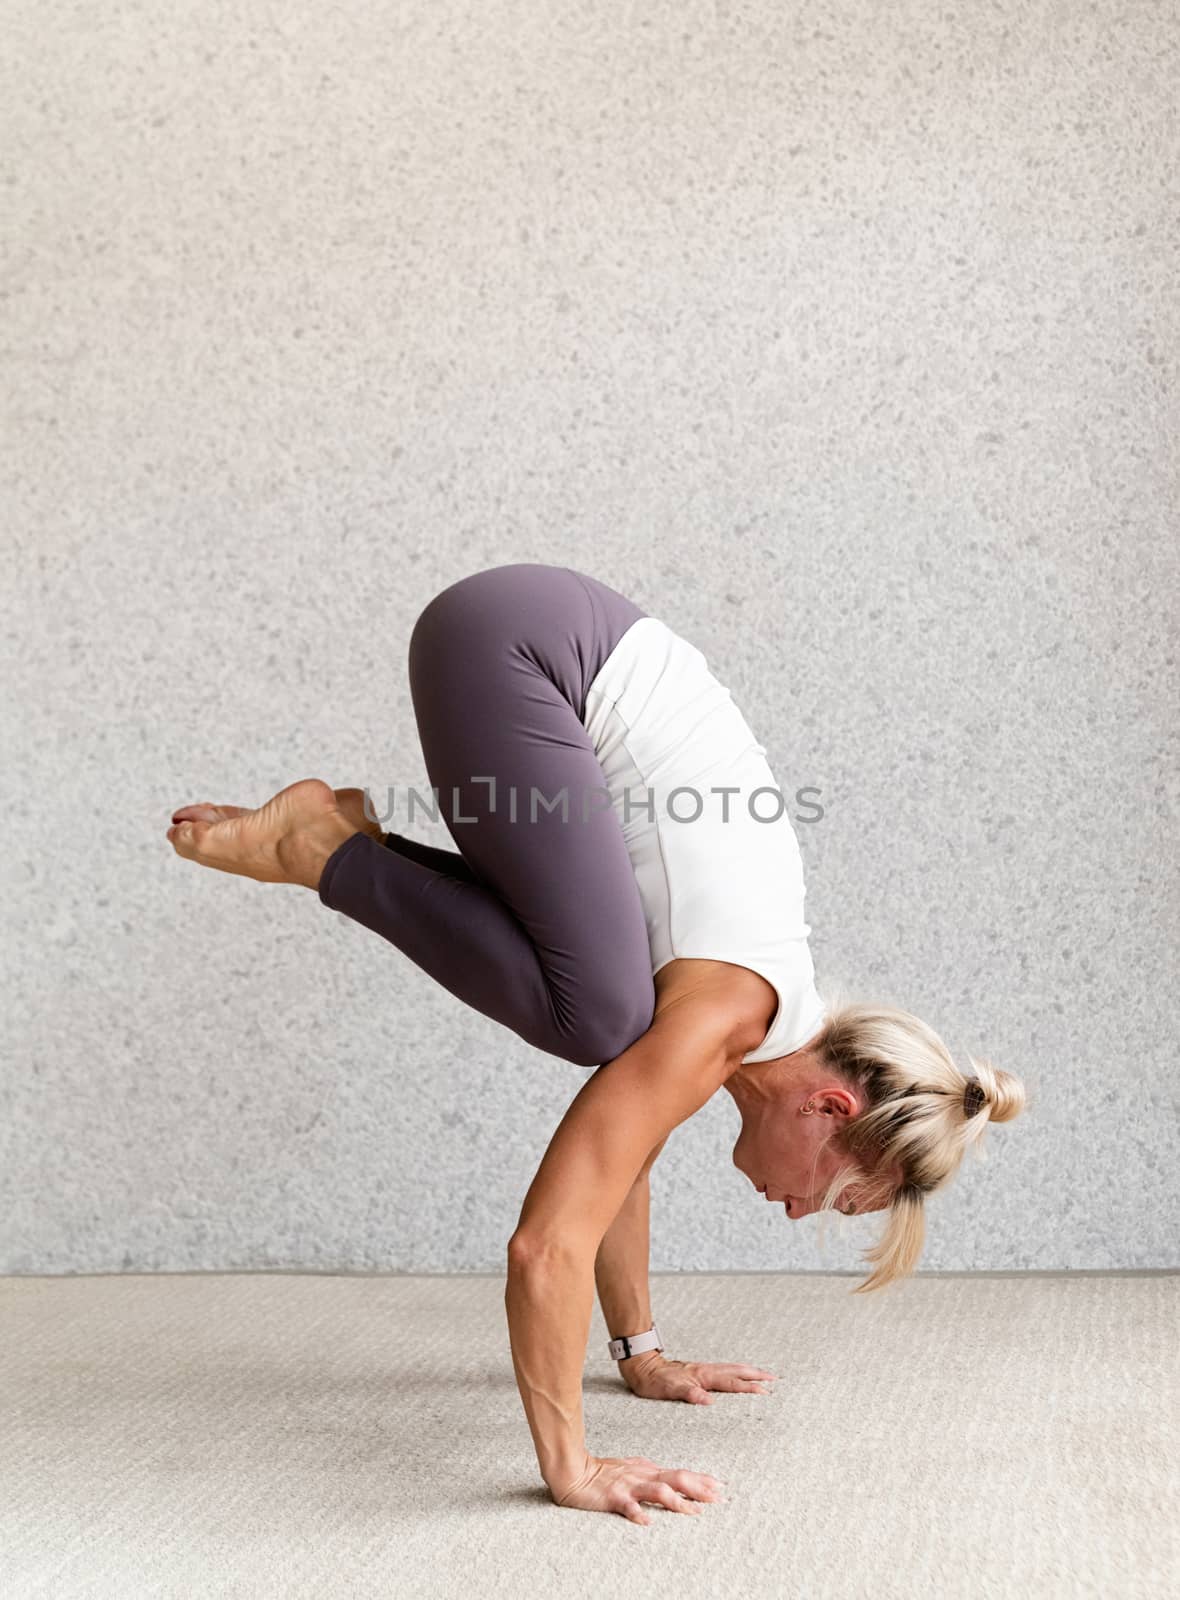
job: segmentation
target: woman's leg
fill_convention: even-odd
[[[411,692],[429,778],[459,856],[392,834],[384,846],[364,832],[352,835],[330,856],[319,881],[320,900],[387,939],[458,998],[545,1051],[585,1066],[611,1060],[648,1029],[655,1003],[646,921],[618,817],[606,802],[604,776],[582,721],[587,687],[628,627],[646,613],[614,590],[568,568],[521,562],[470,575],[434,596],[416,622],[408,648]]]
[[[467,883],[476,884],[480,880],[459,853],[389,832],[383,842],[384,847],[392,850],[410,860]]]

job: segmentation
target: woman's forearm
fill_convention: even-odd
[[[595,1278],[603,1315],[612,1338],[645,1331],[652,1326],[649,1277],[650,1211],[650,1171],[667,1141],[663,1139],[650,1152],[626,1199],[600,1244],[595,1263]]]
[[[630,1191],[626,1201],[600,1243],[595,1262],[595,1278],[599,1300],[610,1337],[614,1338],[644,1332],[653,1325],[649,1281],[650,1197],[649,1169],[645,1167]]]
[[[582,1399],[582,1380],[595,1284],[610,1337],[642,1332],[652,1325],[649,1282],[650,1169],[666,1141],[661,1141],[644,1165],[598,1249],[591,1272],[584,1256],[560,1251],[532,1253],[510,1249],[505,1300],[514,1368],[543,1478],[559,1499],[563,1485],[576,1479],[586,1460]]]
[[[556,1499],[581,1475],[587,1459],[582,1408],[582,1376],[593,1304],[594,1282],[592,1264],[585,1254],[559,1250],[530,1253],[509,1248],[505,1301],[514,1369],[537,1455],[541,1475]]]

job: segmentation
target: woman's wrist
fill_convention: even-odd
[[[563,1455],[542,1463],[542,1477],[554,1500],[558,1501],[585,1477],[593,1459],[583,1445],[580,1452]]]
[[[663,1363],[666,1359],[662,1351],[653,1350],[619,1360],[617,1364],[620,1372],[625,1380],[630,1376],[643,1373]]]

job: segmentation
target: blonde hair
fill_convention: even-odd
[[[942,1039],[919,1017],[893,1006],[852,1000],[830,987],[825,991],[826,1020],[811,1047],[866,1104],[837,1136],[846,1163],[824,1193],[819,1212],[834,1212],[838,1195],[851,1181],[864,1184],[880,1198],[892,1192],[886,1227],[878,1241],[862,1257],[876,1268],[853,1292],[871,1293],[913,1272],[925,1242],[925,1196],[949,1183],[970,1146],[980,1160],[985,1157],[981,1140],[988,1122],[1009,1122],[1024,1112],[1029,1098],[1022,1080],[982,1059],[969,1056],[970,1076],[959,1069]],[[900,1166],[901,1184],[894,1191],[891,1173]],[[978,1082],[970,1100],[965,1097],[973,1076]],[[969,1106],[981,1100],[980,1109],[968,1116]]]

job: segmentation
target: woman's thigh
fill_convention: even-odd
[[[518,563],[471,574],[434,596],[417,619],[409,645],[410,686],[427,772],[448,828],[473,872],[510,908],[539,954],[556,1008],[570,1020],[600,1007],[622,1017],[629,1042],[649,1027],[655,1000],[648,935],[638,888],[617,815],[610,807],[601,766],[581,720],[588,686],[627,628],[646,614],[625,596],[583,573],[538,563]]]

